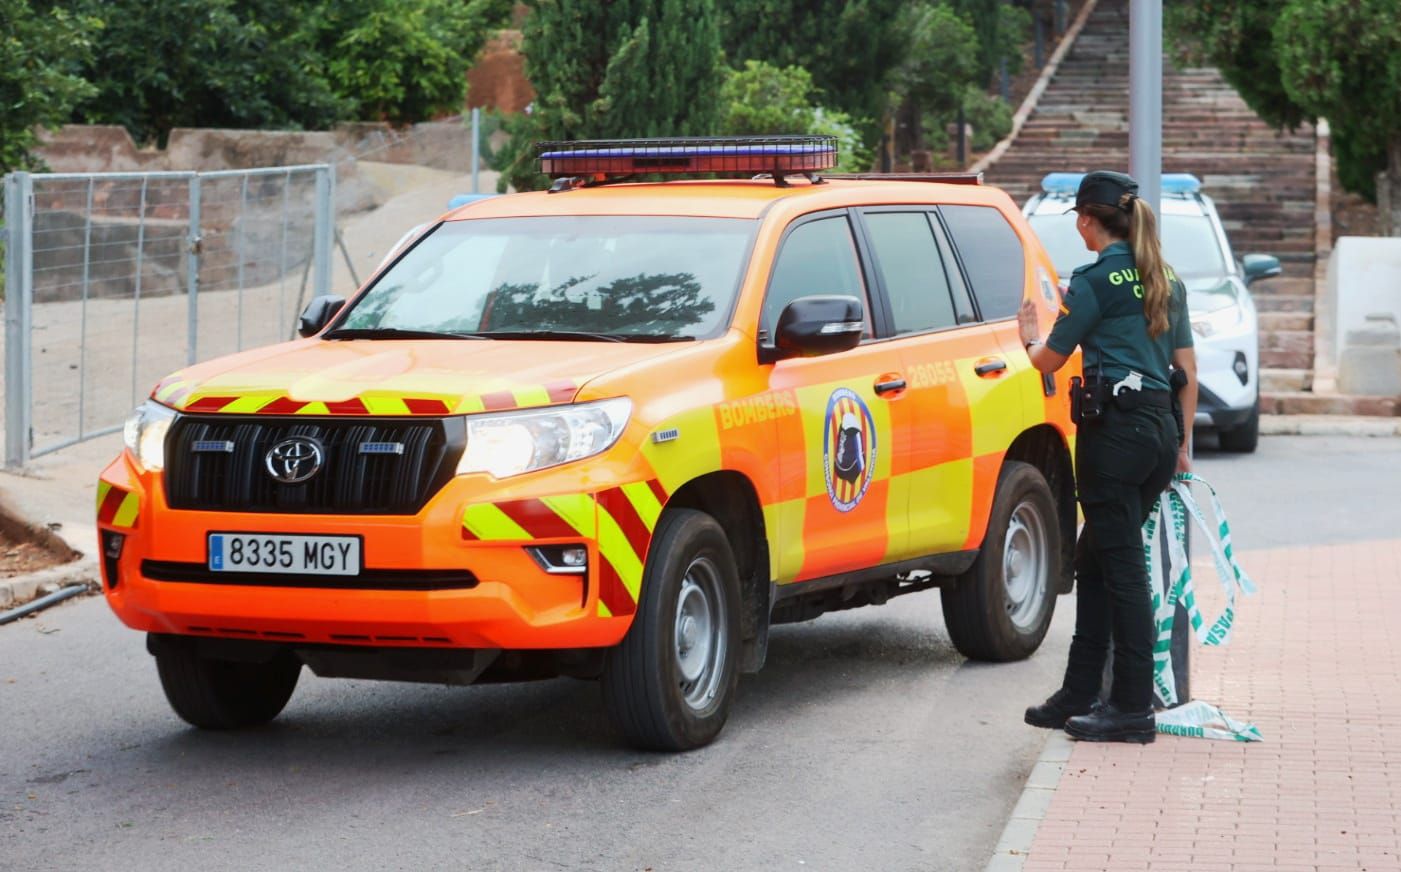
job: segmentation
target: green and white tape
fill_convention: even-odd
[[[1178,473],[1155,507],[1142,530],[1157,634],[1154,649],[1154,685],[1159,696],[1169,708],[1178,704],[1171,655],[1171,642],[1176,608],[1180,602],[1200,643],[1211,647],[1228,643],[1235,618],[1236,592],[1252,596],[1258,589],[1238,563],[1232,549],[1230,526],[1215,490],[1208,482],[1190,473]],[[1262,737],[1253,726],[1234,721],[1209,704],[1198,701],[1158,714],[1159,732],[1256,742]],[[1198,608],[1186,546],[1189,519],[1199,527],[1210,547],[1219,580],[1226,595],[1226,607],[1208,626]],[[1195,483],[1206,488],[1217,527],[1213,530],[1194,498],[1190,486]],[[1164,523],[1172,524],[1167,539],[1167,570],[1173,583],[1165,596],[1159,532]]]

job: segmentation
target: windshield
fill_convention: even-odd
[[[1182,276],[1221,275],[1227,271],[1225,259],[1210,219],[1204,216],[1168,214],[1161,221],[1164,259]],[[1063,215],[1040,214],[1028,219],[1049,254],[1062,281],[1067,281],[1074,268],[1092,262],[1097,255],[1087,250],[1075,226],[1074,212]]]
[[[419,332],[527,337],[532,334],[567,333],[587,338],[690,339],[714,334],[730,311],[756,222],[745,219],[680,217],[574,216],[479,219],[443,223],[385,272],[353,306],[332,334],[353,335],[356,331]]]

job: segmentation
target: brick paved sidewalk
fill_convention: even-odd
[[[1240,562],[1261,587],[1258,596],[1237,602],[1237,630],[1224,649],[1193,648],[1193,696],[1218,704],[1229,716],[1258,725],[1266,741],[1250,744],[1164,736],[1148,747],[1076,743],[1024,864],[1024,872],[1060,870],[1286,872],[1324,870],[1401,870],[1401,648],[1401,540],[1243,552]],[[1208,565],[1193,570],[1208,619],[1220,609],[1216,580]]]

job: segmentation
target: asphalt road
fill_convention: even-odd
[[[1023,663],[994,666],[965,663],[947,641],[935,592],[775,630],[766,670],[741,680],[739,700],[726,730],[712,747],[681,756],[637,753],[622,747],[603,717],[596,685],[565,679],[530,684],[457,688],[321,679],[306,673],[284,716],[265,728],[231,735],[188,729],[168,710],[140,635],[122,628],[100,599],[85,599],[0,628],[0,869],[184,869],[977,870],[985,863],[1045,737],[1020,723],[1021,708],[1056,687],[1068,641],[1074,601],[1062,597],[1051,635],[1036,656]],[[1396,535],[1401,440],[1267,438],[1257,456],[1202,455],[1197,470],[1221,487],[1240,549]]]

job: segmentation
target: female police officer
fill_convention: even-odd
[[[1076,455],[1078,496],[1086,519],[1075,560],[1078,588],[1076,626],[1062,688],[1042,704],[1027,709],[1025,721],[1036,726],[1065,729],[1071,736],[1082,740],[1151,742],[1155,735],[1152,680],[1155,633],[1141,527],[1175,470],[1188,470],[1190,431],[1196,404],[1196,368],[1184,288],[1162,259],[1154,212],[1137,194],[1138,184],[1126,174],[1102,171],[1086,174],[1076,195],[1077,229],[1098,260],[1075,270],[1058,318],[1044,343],[1040,340],[1034,302],[1027,302],[1019,315],[1021,337],[1033,366],[1045,373],[1061,368],[1077,345],[1083,349],[1085,385],[1072,400],[1072,417],[1079,416]],[[1172,409],[1170,369],[1174,367],[1187,375],[1180,399],[1187,432],[1181,439]],[[1112,689],[1106,706],[1096,705],[1112,630],[1114,645]]]

